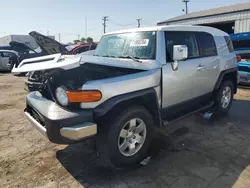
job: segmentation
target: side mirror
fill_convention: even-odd
[[[173,48],[173,58],[174,62],[172,63],[172,67],[174,71],[178,70],[179,62],[179,61],[186,60],[188,56],[188,47],[185,45],[174,45]]]

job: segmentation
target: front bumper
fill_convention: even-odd
[[[97,134],[97,125],[93,121],[92,114],[92,110],[83,110],[75,112],[70,111],[66,110],[59,106],[54,102],[46,99],[38,92],[32,92],[27,95],[26,102],[27,100],[27,106],[24,112],[27,118],[36,129],[50,140],[51,142],[59,144],[68,144],[72,143],[88,138]]]
[[[250,73],[246,72],[239,71],[239,84],[241,84],[250,85]]]

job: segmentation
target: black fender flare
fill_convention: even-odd
[[[233,68],[229,69],[228,69],[221,72],[219,76],[215,85],[214,90],[215,91],[219,88],[225,76],[225,75],[235,72],[236,74],[236,81],[237,83],[237,79],[238,67]],[[236,86],[235,91],[236,89],[235,94],[237,91],[237,84],[236,82]]]
[[[93,109],[94,118],[98,120],[100,118],[105,116],[109,112],[113,109],[125,103],[130,104],[130,101],[132,105],[137,104],[142,105],[151,113],[154,120],[155,124],[161,126],[161,121],[160,110],[157,97],[156,91],[152,88],[142,90],[128,93],[116,96],[109,99],[95,108],[96,109]]]

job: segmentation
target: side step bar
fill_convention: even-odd
[[[212,103],[211,103],[208,105],[193,111],[188,113],[173,120],[169,121],[163,119],[162,122],[164,127],[165,126],[166,126],[176,122],[187,117],[192,115],[201,111],[206,110],[212,107],[214,103],[213,101]]]

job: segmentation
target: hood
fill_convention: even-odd
[[[142,62],[136,62],[132,60],[124,59],[110,58],[93,56],[89,55],[69,55],[53,54],[55,55],[42,56],[42,57],[26,59],[24,60],[19,64],[17,68],[12,69],[12,73],[17,73],[35,71],[45,70],[59,68],[66,70],[78,67],[82,64],[87,63],[89,63],[109,66],[116,67],[134,69],[143,70],[147,70],[156,69],[161,67],[161,64],[155,60],[142,60]]]
[[[17,52],[22,53],[22,54],[30,51],[30,50],[34,52],[34,53],[38,53],[36,52],[28,46],[26,44],[14,41],[11,41],[9,44],[13,50]]]
[[[66,54],[68,53],[68,51],[65,46],[53,39],[49,37],[43,35],[35,31],[33,31],[28,34],[33,37],[42,50],[42,52],[44,55],[57,54],[57,53]]]

